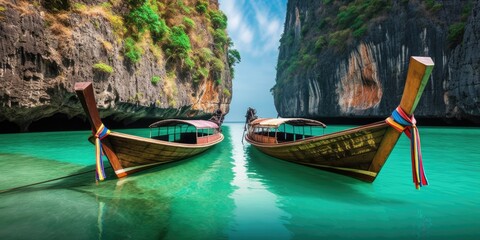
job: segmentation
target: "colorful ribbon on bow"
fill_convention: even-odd
[[[384,121],[391,126],[399,132],[404,132],[410,138],[411,142],[411,149],[412,167],[413,181],[417,190],[420,187],[428,185],[428,181],[424,172],[422,159],[420,137],[419,132],[416,126],[416,121],[413,114],[409,116],[405,113],[401,107],[397,107],[392,113],[392,115]]]
[[[110,134],[110,130],[108,129],[102,124],[95,134],[94,136],[95,138],[95,144],[96,164],[96,180],[98,181],[102,181],[107,178],[104,170],[103,159],[102,160],[103,150],[101,140]]]

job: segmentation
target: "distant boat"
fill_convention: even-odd
[[[102,181],[105,177],[101,156],[102,148],[109,161],[117,177],[121,178],[135,172],[161,164],[185,159],[201,153],[222,141],[224,137],[220,130],[220,126],[222,118],[221,112],[217,112],[218,116],[209,120],[190,120],[168,119],[157,122],[150,125],[150,138],[141,137],[117,132],[110,132],[102,123],[97,109],[93,91],[92,83],[88,82],[80,82],[75,84],[75,90],[91,124],[94,135],[89,140],[92,142],[97,142],[96,146],[97,160],[97,179]]]
[[[400,105],[386,121],[382,121],[330,134],[323,134],[321,129],[327,127],[323,123],[315,120],[300,118],[257,118],[255,109],[248,108],[246,119],[246,131],[245,140],[265,154],[284,160],[317,168],[349,176],[368,182],[373,182],[376,178],[403,131],[412,139],[412,169],[416,187],[428,184],[423,171],[423,164],[421,160],[420,141],[413,114],[434,66],[433,61],[428,57],[411,57],[406,83]]]

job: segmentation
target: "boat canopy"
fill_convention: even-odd
[[[251,125],[255,127],[266,127],[277,128],[281,125],[284,124],[288,124],[294,126],[320,126],[324,128],[327,126],[323,123],[319,121],[309,119],[299,118],[260,118],[251,122],[250,125]]]
[[[172,119],[168,119],[166,120],[162,120],[154,123],[149,126],[151,128],[160,127],[177,126],[175,125],[185,124],[193,126],[198,129],[209,129],[207,128],[214,129],[218,129],[219,127],[217,124],[210,121],[204,120],[188,120]]]

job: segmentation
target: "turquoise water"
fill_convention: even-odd
[[[90,131],[16,134],[0,134],[0,191],[15,187],[68,175],[87,172],[76,176],[0,194],[0,239],[191,239],[368,239],[480,239],[480,128],[450,128],[420,127],[425,168],[430,185],[419,190],[415,189],[411,179],[408,138],[403,136],[374,183],[370,184],[346,177],[274,159],[241,142],[243,125],[231,123],[222,127],[226,140],[200,156],[151,169],[119,180],[114,177],[111,169],[107,169],[108,180],[97,185],[94,180],[94,149],[87,140]],[[130,129],[123,132],[149,136],[149,129]],[[328,126],[326,133],[342,129],[347,126]]]

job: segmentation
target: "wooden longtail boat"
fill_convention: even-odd
[[[326,127],[323,123],[314,120],[299,118],[281,118],[273,119],[257,118],[254,109],[248,109],[246,117],[246,132],[245,139],[253,146],[268,155],[284,160],[317,168],[349,176],[368,182],[373,182],[376,178],[404,129],[406,133],[410,130],[418,132],[416,128],[413,113],[417,105],[434,66],[433,61],[427,57],[411,57],[406,83],[401,101],[397,110],[402,111],[406,118],[411,117],[408,121],[413,122],[412,126],[399,126],[397,122],[392,123],[392,116],[386,120],[334,133],[322,135],[318,129]],[[414,183],[417,176],[417,187],[428,184],[421,168],[420,173],[414,171]],[[415,138],[418,153],[413,159],[421,162],[412,162],[415,166],[422,167],[419,139]]]
[[[95,137],[99,143],[97,147],[97,180],[99,173],[99,168],[103,168],[101,159],[98,159],[102,148],[104,153],[107,157],[116,175],[120,178],[141,170],[161,164],[184,159],[201,153],[222,141],[224,137],[220,130],[221,119],[221,115],[209,120],[186,120],[170,119],[157,122],[150,125],[150,138],[141,137],[107,130],[104,126],[100,119],[94,96],[92,84],[89,82],[80,82],[75,84],[75,90],[78,96],[92,127],[94,135],[89,141],[95,142]]]

